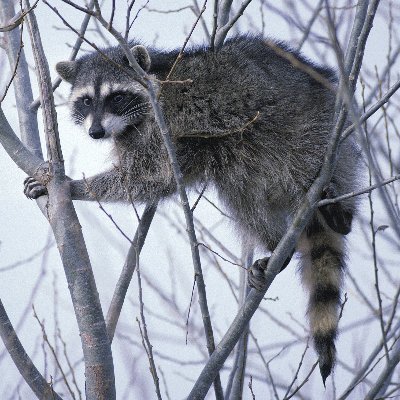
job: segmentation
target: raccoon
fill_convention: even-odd
[[[232,38],[216,53],[206,46],[186,50],[170,76],[171,68],[179,52],[144,47],[135,41],[130,49],[140,65],[160,86],[160,102],[177,151],[177,157],[187,188],[200,183],[211,183],[236,223],[239,233],[269,251],[273,251],[286,231],[306,192],[319,172],[332,128],[337,80],[334,70],[314,64],[284,43],[246,35]],[[168,156],[145,89],[115,65],[129,66],[127,59],[118,47],[103,49],[105,57],[97,52],[85,55],[78,60],[57,63],[56,69],[61,78],[72,85],[69,101],[72,118],[94,139],[112,139],[114,146],[115,168],[87,179],[70,181],[72,199],[97,199],[101,201],[124,201],[145,202],[167,198],[177,191],[176,185]],[[301,236],[296,248],[300,255],[300,268],[302,279],[310,293],[308,311],[310,329],[319,358],[320,371],[324,382],[331,372],[335,361],[335,339],[337,335],[341,285],[345,268],[345,235],[350,232],[352,219],[356,209],[355,199],[348,199],[319,209]],[[332,180],[320,196],[333,197],[355,190],[361,156],[353,139],[349,138],[342,143]],[[46,193],[46,188],[28,178],[24,192],[31,198]],[[255,262],[252,283],[257,287],[257,273],[260,263]],[[169,82],[161,83],[168,77]]]

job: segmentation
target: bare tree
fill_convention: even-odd
[[[43,224],[46,241],[20,258],[15,251],[0,266],[5,289],[0,302],[0,332],[5,348],[0,350],[0,362],[7,370],[10,355],[21,377],[14,371],[2,390],[2,398],[25,398],[33,391],[39,399],[190,398],[267,398],[284,399],[295,398],[374,399],[397,398],[400,388],[400,324],[397,304],[399,299],[400,212],[397,192],[400,166],[399,99],[400,9],[396,2],[372,0],[346,1],[311,0],[273,2],[266,0],[235,2],[231,0],[187,1],[174,5],[154,1],[101,2],[93,0],[86,4],[65,0],[39,2],[0,0],[1,71],[0,141],[17,175],[18,168],[48,188],[46,194],[35,201],[52,231],[50,236]],[[217,53],[230,33],[251,31],[255,34],[272,35],[280,27],[295,48],[324,64],[335,65],[339,76],[334,123],[323,165],[286,233],[269,260],[264,291],[247,288],[246,269],[259,254],[244,239],[241,247],[226,236],[230,217],[208,186],[197,192],[187,193],[156,85],[131,54],[128,39],[145,31],[147,43],[156,42],[172,22],[181,30],[178,55],[164,84],[179,84],[168,80],[188,47],[203,40]],[[84,205],[72,203],[68,177],[76,163],[60,144],[70,128],[61,116],[67,102],[58,77],[52,83],[48,63],[52,36],[64,54],[71,46],[69,60],[74,60],[80,52],[101,51],[103,47],[118,43],[129,61],[131,77],[146,90],[169,157],[180,201],[168,207],[152,203],[140,210],[132,203],[132,210],[95,201]],[[317,208],[356,196],[362,198],[356,229],[349,242],[349,268],[341,312],[341,332],[336,369],[325,390],[316,371],[317,359],[308,340],[309,333],[303,322],[304,308],[298,304],[301,298],[292,266],[277,276]],[[366,177],[361,190],[331,199],[320,199],[321,191],[331,179],[340,144],[348,135],[355,135],[364,155]],[[41,271],[26,290],[29,294],[19,319],[5,310],[13,306],[11,293],[21,287],[11,278],[40,259]],[[314,74],[291,55],[277,47],[276,51],[296,67]],[[2,242],[13,241],[10,228],[4,226]],[[174,240],[166,241],[164,232],[174,232]],[[22,206],[28,202],[21,196],[14,201]],[[46,16],[57,24],[52,27],[46,26]],[[183,268],[191,256],[193,268]],[[28,210],[34,223],[40,218]],[[71,298],[65,296],[64,278]],[[68,316],[73,308],[76,324]],[[12,115],[14,102],[19,118]],[[42,120],[38,122],[38,109],[42,109]],[[8,186],[1,191],[9,199]],[[72,337],[68,333],[69,325],[74,325]],[[56,270],[61,264],[65,278]],[[46,144],[45,156],[42,151],[43,138]],[[57,244],[58,258],[52,248]],[[45,274],[52,269],[51,280]]]

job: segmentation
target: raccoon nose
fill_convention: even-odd
[[[89,130],[89,134],[92,138],[97,139],[103,138],[105,135],[105,131],[103,127],[99,124],[93,124]]]

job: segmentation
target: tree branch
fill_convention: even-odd
[[[36,66],[48,152],[51,178],[47,185],[49,200],[47,215],[58,245],[73,303],[80,333],[85,362],[86,390],[87,399],[93,400],[98,398],[115,399],[115,390],[112,354],[95,282],[89,258],[79,222],[71,200],[69,183],[65,176],[62,154],[59,141],[57,123],[52,88],[48,66],[41,42],[38,26],[33,11],[28,16],[29,29]],[[24,1],[29,7],[29,1]]]
[[[317,204],[318,207],[339,202],[340,201],[367,193],[369,193],[373,190],[393,182],[400,179],[400,174],[398,174],[394,176],[376,184],[369,186],[366,188],[356,191],[339,196],[335,198],[329,199],[320,200]]]
[[[43,176],[41,172],[41,167],[45,164],[42,159],[33,154],[27,149],[14,132],[8,122],[0,106],[0,142],[8,154],[18,166],[20,168],[27,174],[42,182]],[[47,170],[43,170],[44,173]]]
[[[221,18],[218,24],[219,26],[215,38],[215,50],[219,50],[222,46],[229,31],[237,21],[243,14],[245,10],[252,0],[244,0],[241,6],[235,15],[228,22],[227,20],[231,6],[232,0],[227,0],[229,1],[224,1],[222,13],[220,9],[220,12]],[[229,7],[229,10],[224,9]]]
[[[6,42],[6,51],[10,67],[13,69],[17,63],[18,53],[20,52],[16,76],[13,80],[14,91],[17,107],[21,139],[25,146],[34,154],[43,160],[43,156],[40,143],[39,132],[36,113],[30,109],[30,104],[33,100],[33,96],[28,67],[23,49],[20,51],[20,33],[18,27],[13,30],[3,34]],[[0,0],[0,22],[3,24],[14,16],[14,2],[11,0]]]
[[[83,37],[87,29],[91,16],[91,14],[87,13],[84,18],[81,25],[79,32],[78,38],[77,38],[73,47],[70,55],[67,61],[74,61],[78,53],[83,42]],[[32,102],[30,106],[31,110],[37,110],[41,103],[39,98],[38,98]],[[62,80],[60,77],[57,77],[52,84],[52,88],[53,92],[57,89],[60,84]],[[92,10],[93,8],[94,1],[92,0],[91,1],[88,6],[88,10]]]
[[[61,400],[61,398],[46,381],[37,369],[21,344],[4,308],[2,301],[0,299],[0,335],[8,352],[12,358],[19,371],[32,390],[39,399],[48,400]]]
[[[137,255],[140,253],[143,246],[151,223],[157,208],[157,204],[148,204],[146,207],[141,218],[133,240],[128,252],[124,266],[116,286],[111,303],[109,307],[106,319],[107,331],[110,342],[112,342],[117,324],[129,285],[136,267],[137,259]]]
[[[40,0],[36,0],[36,1],[33,6],[28,9],[27,11],[21,10],[17,13],[8,22],[7,21],[5,26],[0,26],[0,32],[7,32],[12,30],[18,27],[23,21],[25,16],[32,10],[36,7],[39,1]]]

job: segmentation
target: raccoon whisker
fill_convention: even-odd
[[[118,112],[118,113],[122,114],[130,105],[133,102],[139,98],[139,96],[135,96],[132,100],[129,101],[126,105],[121,108],[123,109],[119,109]]]
[[[128,121],[130,122],[136,118],[140,116],[148,115],[150,113],[143,111],[139,112],[135,112],[125,115],[124,116],[124,121]]]
[[[149,108],[144,106],[142,107],[132,108],[128,110],[123,114],[121,115],[127,115],[133,112],[138,112],[145,109],[146,110]]]
[[[72,117],[74,121],[79,122],[83,122],[85,119],[86,118],[75,116]]]
[[[117,110],[117,112],[122,114],[138,97],[139,96],[136,96],[132,99],[126,104],[122,106],[121,107],[121,108]]]
[[[86,117],[82,114],[82,113],[77,110],[73,113],[73,116],[78,116],[84,118]]]
[[[123,116],[135,111],[141,110],[142,108],[146,108],[148,107],[148,103],[142,103],[135,105],[136,106],[129,108],[131,109],[126,110],[126,112],[120,114]]]
[[[86,117],[80,112],[77,110],[72,114],[72,118],[76,121],[78,122],[82,122],[84,121]]]
[[[132,118],[130,117],[140,115],[144,115],[148,114],[148,110],[144,109],[141,109],[137,110],[129,110],[131,111],[123,115],[124,118]]]

